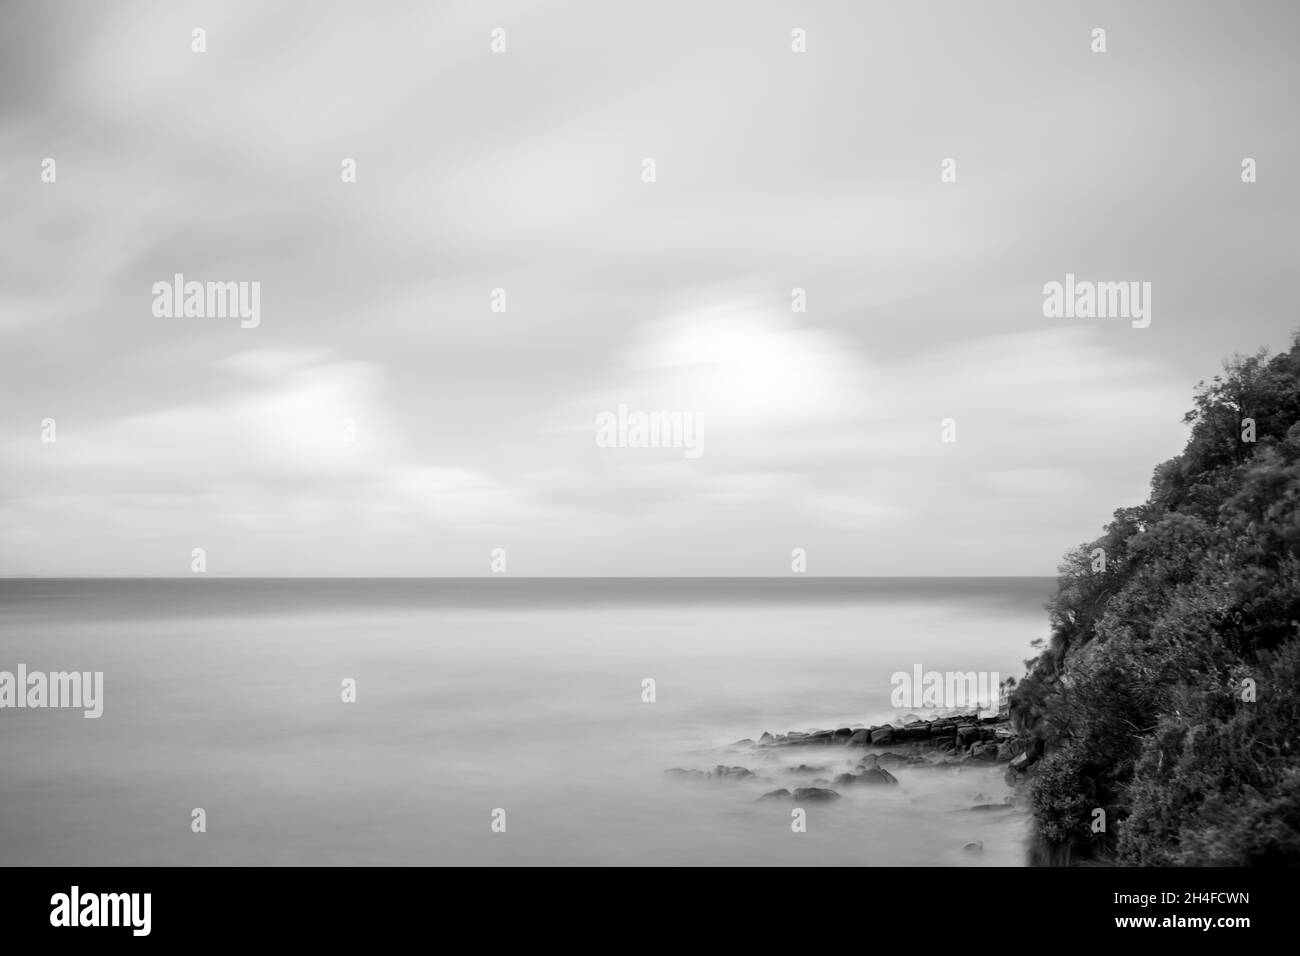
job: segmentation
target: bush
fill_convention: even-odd
[[[1197,388],[1188,445],[1180,456],[1155,468],[1148,502],[1116,512],[1102,537],[1069,553],[1061,566],[1057,594],[1049,605],[1053,637],[1012,693],[1011,712],[1017,727],[1041,737],[1048,753],[1031,780],[1030,799],[1044,861],[1104,860],[1147,865],[1300,864],[1300,665],[1300,359],[1300,337],[1289,351],[1271,359],[1264,353],[1225,362],[1225,374]],[[1094,808],[1107,809],[1106,832],[1091,832]],[[1256,442],[1242,441],[1241,420],[1256,420]],[[1105,570],[1093,566],[1095,548],[1105,549]],[[1256,700],[1243,699],[1247,679],[1256,682]]]

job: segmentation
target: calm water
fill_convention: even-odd
[[[849,754],[838,748],[799,748],[767,761],[727,745],[761,733],[882,722],[900,715],[889,706],[890,674],[900,670],[988,670],[1019,677],[1031,640],[1045,634],[1050,579],[513,580],[0,580],[0,669],[104,671],[104,715],[95,721],[64,710],[0,710],[0,863],[38,865],[177,864],[817,864],[1020,865],[1025,825],[1019,815],[968,812],[965,807],[1003,799],[1002,769],[898,770],[898,787],[849,789],[838,803],[808,805],[808,832],[790,832],[790,804],[754,802],[767,789],[808,784],[780,772],[784,760],[826,765]],[[767,779],[752,783],[691,783],[664,777],[669,767],[708,769],[718,763],[747,766]],[[340,702],[342,679],[357,680],[357,703]],[[208,833],[190,832],[194,807],[207,811]],[[507,833],[490,832],[492,809],[506,809]],[[657,702],[641,703],[641,680],[657,681]],[[974,839],[984,843],[982,856],[961,852]]]

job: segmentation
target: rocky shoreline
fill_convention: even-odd
[[[777,788],[761,795],[760,800],[826,801],[840,798],[837,788],[865,786],[890,786],[899,782],[889,768],[946,768],[955,770],[967,765],[1007,765],[1005,779],[1012,792],[1003,804],[989,803],[973,806],[973,810],[1002,809],[1013,803],[1032,768],[1042,754],[1041,741],[1015,733],[1007,717],[970,714],[925,720],[915,719],[902,723],[775,734],[765,732],[756,740],[747,738],[732,744],[730,750],[748,753],[759,763],[790,748],[835,748],[834,757],[861,750],[851,770],[829,776],[831,767],[817,763],[786,767],[777,772],[782,776],[811,777],[806,786]],[[744,766],[718,765],[710,770],[669,769],[665,774],[681,779],[707,781],[756,781],[773,778]]]

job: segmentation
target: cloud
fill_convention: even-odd
[[[0,573],[95,571],[166,573],[197,538],[212,542],[230,573],[477,573],[489,545],[522,549],[530,573],[785,573],[790,546],[812,547],[820,573],[1052,573],[1059,553],[1143,493],[1153,465],[1179,450],[1189,389],[1229,352],[1285,342],[1294,321],[1288,274],[1300,188],[1276,171],[1298,136],[1283,123],[1297,71],[1286,29],[1158,3],[1115,16],[1107,57],[1088,53],[1086,27],[1047,7],[998,13],[955,2],[883,11],[836,3],[803,10],[809,53],[791,54],[787,6],[762,0],[735,11],[669,1],[642,9],[604,4],[391,4],[361,13],[351,4],[75,5],[77,29],[42,5],[20,5],[0,39],[0,170],[7,222],[0,239]],[[1042,319],[1040,288],[1065,273],[1154,281],[1156,313],[1150,330]],[[151,316],[151,284],[179,272],[198,279],[262,282],[261,326]],[[594,416],[624,403],[643,410],[693,411],[704,421],[704,455],[595,447]],[[1213,51],[1211,86],[1187,81],[1188,50]],[[1235,180],[1242,154],[1260,158],[1261,182],[1248,188]],[[509,53],[489,53],[490,29],[508,28]],[[58,159],[58,184],[38,181],[43,157]],[[189,52],[193,26],[208,29],[208,53]],[[38,441],[43,418],[58,419],[58,443]],[[939,442],[939,421],[956,418],[958,443]],[[358,183],[339,181],[342,158],[358,160]],[[939,183],[940,161],[957,159],[958,182]],[[789,311],[794,286],[807,289],[808,312]],[[658,182],[639,181],[645,156],[657,159]],[[508,290],[508,312],[489,311],[496,287]]]

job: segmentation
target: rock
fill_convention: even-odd
[[[682,779],[701,780],[741,780],[755,778],[755,774],[746,768],[738,766],[730,767],[718,765],[712,770],[707,772],[694,769],[674,768],[664,771],[666,775],[671,775]]]
[[[998,745],[990,741],[972,744],[969,753],[973,760],[985,762],[993,762],[997,760],[998,752]]]
[[[782,800],[791,798],[791,793],[788,789],[783,788],[763,793],[759,800]]]
[[[962,849],[968,853],[977,855],[982,854],[983,848],[982,841],[973,841],[965,844]]]
[[[837,776],[832,782],[835,786],[868,785],[881,785],[896,784],[897,780],[892,774],[882,768],[870,767],[857,774],[843,773]]]
[[[883,768],[878,767],[874,767],[866,770],[855,778],[856,782],[860,784],[880,785],[885,784],[897,784],[897,779],[888,771]]]
[[[708,774],[711,778],[718,779],[746,779],[756,776],[746,768],[737,766],[733,767],[726,767],[722,765],[718,765]]]
[[[858,762],[856,769],[860,771],[866,769],[877,767],[880,758],[874,754],[867,754]]]
[[[805,764],[801,764],[796,767],[790,768],[786,768],[784,772],[792,774],[802,774],[806,775],[817,774],[826,772],[827,768],[823,766],[810,766]]]
[[[851,746],[864,746],[870,743],[870,731],[865,729],[861,729],[854,732],[846,743]]]
[[[748,746],[752,746],[754,742],[751,738],[745,738],[736,742],[731,746],[735,747]]]
[[[699,770],[689,770],[678,767],[669,769],[663,772],[667,775],[671,775],[686,779],[698,779],[705,776],[704,772]]]
[[[893,743],[893,727],[886,725],[880,729],[873,731],[870,736],[872,745],[888,745]]]
[[[980,730],[977,726],[969,724],[958,725],[957,732],[958,741],[962,747],[967,747],[980,739]]]
[[[827,801],[839,799],[840,795],[833,790],[815,787],[796,789],[793,794],[793,799],[800,802],[807,801]]]
[[[1010,761],[1009,768],[1014,771],[1019,771],[1026,770],[1035,761],[1028,750],[1020,754]]]
[[[930,725],[923,723],[917,723],[905,727],[895,732],[894,737],[897,740],[911,741],[928,740],[931,736],[931,730]]]
[[[759,739],[761,743],[769,742],[775,739],[770,733],[765,731]]]
[[[852,736],[853,730],[847,727],[843,727],[835,730],[833,736],[838,739],[843,737],[845,741]],[[842,739],[838,742],[844,742]]]
[[[827,745],[833,742],[835,732],[828,730],[817,731],[808,736],[803,742],[810,744]]]

